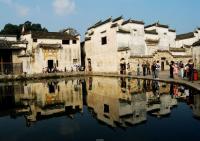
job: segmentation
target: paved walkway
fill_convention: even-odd
[[[194,88],[200,91],[200,80],[198,81],[193,81],[193,82],[186,80],[178,78],[179,79],[173,79],[169,78],[169,72],[167,71],[163,71],[165,72],[160,72],[159,77],[159,79],[153,79],[151,75],[145,76],[136,76],[135,74],[129,75],[109,74],[111,73],[87,73],[83,72],[65,73],[57,73],[43,74],[25,75],[0,75],[0,82],[15,81],[27,81],[32,80],[49,79],[61,78],[74,77],[86,77],[91,76],[110,77],[122,77],[137,78],[142,79],[157,80],[167,82],[171,82],[180,84],[189,86]]]
[[[200,91],[200,80],[196,81],[189,81],[186,79],[179,78],[173,79],[169,77],[169,71],[162,71],[164,72],[160,72],[159,77],[159,79],[154,79],[156,80],[169,82],[173,82],[186,85],[194,88]],[[152,78],[152,76],[150,75],[146,76],[139,76],[139,78],[153,79]],[[134,74],[133,76],[135,76]]]

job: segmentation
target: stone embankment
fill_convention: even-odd
[[[29,81],[34,80],[51,79],[56,79],[72,77],[90,77],[94,76],[105,77],[126,77],[136,79],[156,80],[158,81],[170,83],[175,83],[188,86],[197,89],[199,92],[200,90],[200,81],[196,81],[192,82],[187,80],[181,79],[170,79],[165,71],[160,73],[160,78],[158,79],[153,79],[150,75],[148,76],[144,76],[128,75],[124,75],[108,73],[91,73],[79,72],[75,72],[73,73],[56,73],[42,74],[22,75],[0,75],[0,82],[20,81]]]

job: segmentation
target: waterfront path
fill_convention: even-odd
[[[107,73],[92,73],[78,72],[74,72],[72,73],[57,73],[43,74],[25,75],[0,75],[0,80],[1,82],[18,81],[27,81],[32,80],[49,79],[55,79],[71,77],[90,77],[94,76],[109,77],[126,77],[139,79],[143,79],[154,80],[151,75],[145,76],[136,76],[135,74],[129,75],[123,75]],[[154,79],[156,80],[165,82],[169,82],[176,83],[192,87],[200,91],[200,80],[192,82],[185,79],[177,78],[179,79],[173,79],[169,78],[169,73],[168,71],[164,71],[159,73],[159,79]]]

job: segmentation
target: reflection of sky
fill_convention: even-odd
[[[48,119],[38,121],[30,127],[26,127],[25,117],[19,115],[16,119],[6,116],[2,116],[0,119],[0,141],[9,140],[16,141],[31,140],[35,141],[46,140],[50,141],[57,140],[75,140],[75,141],[103,139],[108,140],[133,140],[131,139],[140,140],[171,140],[172,138],[178,140],[183,139],[188,139],[192,140],[200,137],[198,133],[200,129],[200,121],[196,120],[193,116],[193,112],[191,108],[189,107],[185,101],[179,102],[177,107],[171,109],[169,117],[159,119],[151,114],[146,115],[146,111],[144,111],[147,122],[137,125],[126,125],[130,128],[122,128],[118,126],[115,128],[110,128],[106,123],[100,122],[98,118],[89,110],[87,106],[84,106],[82,114],[77,112],[73,115],[73,119],[69,118],[67,114],[63,116],[55,117]],[[146,97],[145,93],[132,95],[132,99],[124,100],[125,103],[119,103],[122,107],[126,107],[126,105],[132,105],[136,112],[140,112],[141,105],[139,103],[143,101],[144,108],[141,110],[145,110]],[[102,97],[107,100],[107,104],[110,104],[107,98],[110,94],[114,99],[118,99],[116,93],[113,94],[113,89],[108,89],[106,95],[97,92],[93,93],[94,99],[98,94],[98,97]],[[170,93],[159,96],[163,102],[163,108],[171,104],[167,102],[172,98]],[[166,84],[166,87],[162,87],[164,83],[159,83],[159,87],[160,91],[169,92],[170,90],[169,84]],[[195,104],[193,108],[200,103],[200,96],[195,96],[194,103]],[[105,88],[102,81],[98,81],[101,90]],[[96,86],[93,80],[93,88],[91,92],[95,91]],[[198,108],[193,109],[198,115]],[[141,88],[143,88],[143,82],[141,79]],[[131,83],[137,83],[137,79],[136,81],[131,81]],[[113,84],[118,84],[119,90],[121,85],[118,83]],[[120,111],[120,109],[115,109],[116,111]],[[9,111],[7,115],[13,112]],[[171,88],[179,88],[174,86]],[[74,90],[74,86],[70,88]],[[116,108],[120,108],[120,106],[116,106]],[[126,87],[128,90],[128,83]],[[126,93],[122,95],[129,95]],[[95,102],[94,106],[98,104]],[[116,78],[116,83],[118,81]],[[114,101],[117,102],[118,100]],[[116,104],[112,103],[114,105]]]

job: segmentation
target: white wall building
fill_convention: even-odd
[[[28,41],[28,46],[26,52],[23,53],[21,57],[23,57],[23,68],[24,72],[31,73],[41,73],[44,69],[46,70],[47,68],[52,69],[55,67],[59,70],[62,71],[68,70],[69,72],[75,65],[79,65],[81,64],[80,59],[81,61],[80,54],[80,37],[78,36],[75,37],[66,33],[58,32],[32,32],[21,37],[23,41],[24,40]]]
[[[17,40],[16,36],[0,36],[0,50],[1,48],[0,57],[0,65],[1,63],[0,72],[6,74],[13,73],[13,70],[20,69],[16,74],[25,73],[30,74],[46,72],[47,71],[52,71],[56,69],[58,71],[67,71],[76,70],[77,66],[80,66],[81,62],[80,39],[80,35],[74,36],[70,35],[65,32],[31,32],[21,36],[20,41]],[[20,67],[13,67],[16,63]],[[5,65],[8,61],[10,66]],[[9,72],[7,71],[9,67]]]
[[[151,24],[153,25],[144,26],[144,22],[142,21],[131,20],[131,19],[124,21],[123,17],[119,17],[115,19],[110,18],[104,21],[100,21],[95,24],[88,29],[85,35],[85,42],[84,46],[86,54],[85,62],[87,71],[98,72],[121,73],[125,73],[131,71],[135,71],[137,67],[137,64],[141,64],[143,62],[148,60],[150,63],[154,60],[160,60],[163,71],[164,70],[169,68],[169,62],[173,60],[176,61],[184,61],[191,57],[191,53],[187,53],[185,49],[176,46],[176,31],[171,29],[170,30],[168,25],[163,25],[159,23]]]

